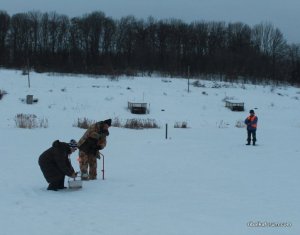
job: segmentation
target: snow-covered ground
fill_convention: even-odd
[[[26,78],[21,72],[1,69],[0,74],[0,89],[8,93],[0,102],[0,151],[1,155],[0,174],[0,235],[34,235],[100,235],[199,235],[218,235],[279,234],[300,235],[300,146],[299,142],[300,120],[300,88],[217,83],[222,88],[213,88],[216,83],[209,81],[199,81],[204,87],[191,87],[187,93],[187,80],[152,77],[119,78],[117,82],[106,78],[96,78],[84,76],[67,76],[30,73],[30,89]],[[130,118],[154,119],[161,128],[155,129],[134,130],[114,127],[110,128],[107,147],[101,152],[105,155],[105,180],[101,179],[102,162],[98,161],[99,180],[83,182],[83,189],[76,191],[46,191],[47,184],[37,164],[38,156],[57,139],[67,142],[72,138],[79,140],[85,130],[73,126],[79,118],[101,121],[108,118],[117,118],[123,122]],[[249,109],[255,109],[258,119],[257,146],[246,146],[246,130],[235,126],[248,116]],[[16,127],[15,118],[17,114],[34,114],[39,118],[48,120],[48,128],[22,129]],[[150,113],[146,115],[133,115],[126,109],[128,102],[147,102],[150,106]],[[224,107],[224,97],[245,103],[246,112],[233,112]],[[31,105],[21,102],[30,93],[39,101]],[[174,128],[175,122],[187,122],[188,128]],[[74,168],[78,170],[77,155],[76,151],[71,157]],[[168,139],[165,138],[165,124],[168,124]]]

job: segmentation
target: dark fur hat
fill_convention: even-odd
[[[108,120],[104,120],[103,123],[107,124],[110,128],[111,124],[112,120],[110,119],[106,119]]]

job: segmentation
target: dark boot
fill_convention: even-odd
[[[48,190],[54,191],[58,191],[58,190],[57,186],[52,183],[50,183],[47,189]]]
[[[86,181],[90,180],[89,179],[89,177],[88,173],[85,173],[81,172],[81,180]]]
[[[248,141],[246,145],[250,145],[250,141]]]
[[[253,146],[255,146],[255,141],[253,141]]]

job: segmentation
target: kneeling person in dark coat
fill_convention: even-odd
[[[47,150],[40,155],[38,163],[44,176],[46,180],[49,184],[47,190],[51,190],[56,191],[59,189],[64,189],[64,181],[66,175],[70,177],[75,178],[76,174],[71,164],[69,157],[70,154],[77,150],[77,144],[75,140],[71,140],[70,143],[61,142],[57,140],[53,142],[52,147]]]

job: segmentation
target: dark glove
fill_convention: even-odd
[[[96,158],[100,160],[101,158],[99,150],[96,155]]]
[[[73,172],[71,178],[76,178],[78,173],[79,172]]]

